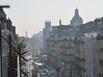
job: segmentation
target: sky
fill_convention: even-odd
[[[43,29],[45,25],[44,24],[45,21],[51,21],[52,25],[58,25],[60,19],[62,20],[62,24],[70,24],[70,20],[71,20],[74,14],[74,11],[77,7],[79,10],[80,15],[83,19],[84,23],[94,20],[96,18],[102,17],[103,15],[103,0],[0,0],[0,5],[9,5],[12,7],[9,9],[5,9],[5,11],[7,15],[7,17],[9,17],[12,21],[14,26],[16,26],[16,32],[21,36],[26,36],[26,30],[27,32],[29,37],[33,36],[32,35],[37,33]]]

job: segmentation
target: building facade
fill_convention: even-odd
[[[103,18],[97,19],[96,19],[93,21],[89,22],[85,24],[83,24],[83,22],[82,18],[78,17],[75,16],[79,14],[77,8],[75,11],[75,15],[71,21],[71,25],[61,25],[61,24],[57,26],[52,26],[52,30],[49,35],[49,38],[47,40],[47,61],[50,66],[54,68],[57,72],[59,77],[103,77],[103,60],[102,55],[103,57],[102,50],[103,42],[102,44],[103,23]]]
[[[8,18],[7,18],[5,13],[3,9],[0,7],[0,19],[1,33],[1,37],[0,35],[1,40],[2,54],[1,53],[2,63],[1,61],[2,65],[2,68],[1,66],[2,72],[2,77],[17,77],[17,55],[14,48],[13,47],[15,42],[16,36],[15,30],[15,26],[12,25],[12,21]]]
[[[47,54],[47,40],[52,29],[51,24],[51,22],[50,21],[46,21],[45,24],[45,28],[43,30],[43,54]]]
[[[62,25],[63,26],[54,26],[54,28],[52,28],[53,33],[52,31],[50,35],[50,36],[47,41],[47,46],[48,56],[47,54],[48,58],[48,61],[47,61],[49,65],[55,69],[58,73],[59,77],[66,77],[70,76],[77,77],[81,76],[82,74],[78,72],[78,70],[82,72],[83,71],[84,71],[81,66],[81,63],[84,62],[84,59],[82,59],[81,54],[82,54],[80,50],[80,46],[82,43],[82,41],[80,40],[78,40],[78,38],[80,35],[79,36],[79,31],[75,29],[76,28],[70,25],[66,26]]]

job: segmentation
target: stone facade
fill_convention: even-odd
[[[47,40],[51,31],[52,27],[51,29],[51,22],[50,21],[46,21],[45,24],[45,28],[43,30],[43,54],[47,54]]]
[[[50,36],[47,41],[48,57],[48,61],[47,61],[49,65],[55,69],[55,67],[57,72],[58,72],[59,77],[64,77],[64,76],[66,77],[71,76],[76,77],[74,76],[78,77],[82,75],[82,74],[78,72],[78,70],[80,71],[84,71],[82,67],[81,68],[81,63],[84,62],[84,59],[82,59],[81,54],[82,54],[80,50],[80,45],[81,47],[82,41],[80,40],[78,40],[78,36],[80,36],[79,33],[79,31],[74,27],[70,25],[66,26],[62,25],[63,26],[53,26],[52,31],[50,35]]]
[[[15,38],[16,40],[15,26],[12,25],[12,21],[8,18],[7,18],[5,13],[3,9],[1,7],[0,10],[0,19],[1,33],[2,48],[2,77],[17,77],[17,55],[14,50],[15,49],[11,47],[14,46]]]
[[[49,37],[47,41],[47,52],[48,50],[47,56],[48,64],[52,67],[57,71],[59,77],[92,77],[103,77],[103,53],[102,55],[103,47],[103,28],[103,18],[99,18],[101,19],[96,19],[93,21],[89,22],[85,24],[79,24],[78,26],[70,25],[61,25],[61,24],[58,26],[52,26],[52,31],[49,35]]]

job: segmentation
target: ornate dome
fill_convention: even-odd
[[[75,9],[75,14],[70,23],[70,24],[74,26],[79,26],[77,25],[83,24],[83,19],[80,17],[78,9]]]

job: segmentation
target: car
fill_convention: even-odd
[[[45,69],[42,70],[45,71],[47,73],[49,73],[49,70],[45,68]]]

